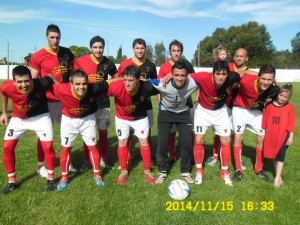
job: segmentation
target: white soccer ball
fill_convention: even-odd
[[[175,200],[182,200],[186,199],[189,195],[190,194],[190,190],[188,185],[185,181],[180,179],[176,179],[171,182],[168,188],[168,192],[171,198]]]

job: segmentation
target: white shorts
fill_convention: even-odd
[[[4,140],[7,140],[18,139],[25,136],[27,131],[30,130],[35,131],[41,141],[51,141],[53,140],[53,136],[52,121],[50,117],[50,113],[46,113],[39,115],[35,116],[25,119],[21,119],[17,117],[12,117],[10,120],[5,133]]]
[[[55,122],[60,123],[61,121],[62,113],[61,115],[62,103],[60,102],[48,102],[48,111],[49,109],[51,119]]]
[[[147,110],[147,115],[149,123],[149,128],[153,127],[154,123],[153,110],[151,109],[152,110]]]
[[[148,117],[138,120],[124,120],[119,118],[115,116],[115,121],[116,133],[118,137],[119,140],[126,139],[129,137],[129,132],[131,127],[134,131],[134,135],[138,137],[139,139],[148,137],[149,133],[149,122]]]
[[[190,113],[192,124],[191,129],[193,132],[194,128],[194,119],[195,109],[194,108],[190,108]],[[177,132],[177,128],[175,124],[174,123],[171,129],[171,133],[176,133]]]
[[[101,108],[103,109],[98,109],[95,114],[96,118],[96,121],[98,129],[103,130],[107,130],[110,126],[111,122],[110,115],[110,108]]]
[[[91,146],[96,145],[97,141],[96,130],[97,130],[96,123],[95,114],[92,114],[87,116],[83,118],[71,118],[64,115],[62,115],[61,126],[60,132],[61,134],[61,145],[65,147],[72,147],[78,134],[81,134],[83,140],[87,146]]]
[[[231,124],[227,109],[227,107],[225,104],[222,108],[215,110],[211,110],[203,108],[200,104],[198,104],[196,110],[195,108],[194,123],[194,130],[195,134],[205,134],[208,127],[211,125],[216,135],[223,136],[230,136]]]
[[[246,128],[252,132],[253,133],[259,135],[264,135],[265,133],[264,129],[262,129],[262,111],[258,110],[249,110],[242,107],[233,107],[232,112],[232,117],[234,132],[238,134],[242,134]]]

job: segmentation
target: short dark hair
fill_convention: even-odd
[[[227,62],[228,61],[220,60],[216,60],[218,61],[214,62],[213,69],[213,73],[216,73],[214,72],[219,71],[226,70],[228,74],[230,71],[229,66]]]
[[[169,45],[169,51],[171,51],[172,46],[176,46],[181,49],[181,54],[183,51],[183,44],[179,41],[176,39],[174,39]]]
[[[28,62],[30,62],[31,58],[31,54],[30,54],[26,56],[25,55],[24,60],[26,60]]]
[[[51,32],[53,32],[61,34],[60,30],[58,26],[54,24],[50,24],[49,26],[48,24],[46,31],[46,35],[47,35]]]
[[[105,46],[105,42],[103,38],[99,36],[97,36],[93,37],[90,41],[90,48],[92,48],[93,44],[97,42],[101,42],[104,48]]]
[[[271,64],[265,64],[261,66],[258,74],[258,76],[259,78],[262,74],[269,73],[274,75],[274,79],[275,78],[276,72],[275,66],[274,68]]]
[[[134,40],[132,46],[134,48],[136,44],[140,44],[144,46],[146,49],[146,43],[144,39],[138,38]]]
[[[73,84],[74,79],[78,77],[82,77],[86,79],[88,82],[88,77],[86,73],[84,71],[80,70],[76,70],[74,71],[70,74],[70,75],[69,79],[72,84]]]
[[[13,79],[15,82],[15,77],[18,76],[29,76],[30,79],[32,79],[31,73],[28,67],[21,65],[16,66],[14,69],[13,67],[12,73]]]
[[[141,71],[139,67],[133,65],[129,65],[125,68],[124,72],[124,76],[134,76],[137,80],[140,79],[141,73]]]
[[[172,74],[175,68],[176,69],[185,69],[187,73],[188,70],[186,64],[182,61],[177,61],[172,67]]]

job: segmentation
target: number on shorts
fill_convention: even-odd
[[[14,129],[13,131],[13,129],[9,129],[9,131],[7,135],[10,137],[13,136]]]
[[[237,132],[241,132],[241,126],[239,124],[237,127]]]
[[[117,135],[120,136],[122,135],[122,133],[121,129],[118,129],[117,131]]]
[[[197,132],[198,134],[198,132],[202,132],[202,126],[196,126]]]
[[[67,145],[69,140],[69,137],[65,137],[65,145]]]

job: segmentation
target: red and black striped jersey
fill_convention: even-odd
[[[17,117],[23,119],[29,118],[35,116],[45,113],[49,112],[48,110],[47,103],[46,92],[52,88],[53,80],[49,76],[45,76],[47,77],[32,80],[33,84],[33,89],[29,94],[25,94],[20,91],[15,85],[13,80],[9,80],[4,82],[1,87],[1,93],[6,96],[12,100],[12,106],[13,108],[12,117]]]
[[[157,75],[158,79],[160,79],[166,76],[167,74],[172,73],[172,68],[174,64],[175,64],[173,60],[169,60],[169,61],[161,65],[158,76]],[[188,74],[193,73],[195,73],[195,71],[192,65],[189,61],[185,60],[182,60],[180,61],[184,62],[187,67],[187,70]]]

